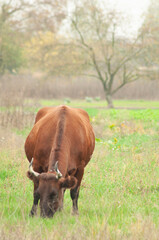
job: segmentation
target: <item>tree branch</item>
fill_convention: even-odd
[[[90,54],[89,54],[93,63],[94,66],[98,74],[99,78],[102,82],[104,85],[104,79],[100,70],[97,62],[96,59],[95,53],[92,47],[91,47],[86,43],[82,34],[79,28],[78,27],[76,22],[74,22],[76,21],[72,19],[73,27],[74,25],[75,29],[79,35],[81,42],[81,44],[87,48],[88,49],[89,49]]]
[[[136,74],[132,74],[130,73],[126,75],[126,67],[123,73],[123,81],[117,88],[112,91],[112,96],[114,94],[121,88],[125,85],[129,83],[131,83],[139,79],[140,76]]]
[[[83,36],[78,27],[76,22],[72,19],[72,23],[74,26],[80,37],[82,45],[86,46],[85,47],[91,51],[92,51],[92,48],[87,44],[86,44]]]

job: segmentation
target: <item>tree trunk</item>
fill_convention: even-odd
[[[112,96],[110,94],[106,94],[106,100],[108,104],[108,108],[114,108],[113,101],[112,100]]]

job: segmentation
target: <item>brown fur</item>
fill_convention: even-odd
[[[62,138],[64,130],[65,117],[66,111],[65,107],[61,108],[59,119],[57,134],[56,142],[55,153],[53,161],[54,164],[54,162],[59,160],[59,154],[61,147]]]
[[[28,176],[34,183],[34,191],[35,195],[40,197],[40,202],[42,215],[52,216],[56,210],[62,206],[63,196],[63,192],[62,188],[70,188],[72,201],[73,201],[73,211],[76,212],[78,211],[77,203],[79,190],[84,171],[84,167],[88,164],[94,149],[95,141],[93,130],[90,124],[88,115],[84,110],[72,108],[65,106],[61,106],[53,108],[49,107],[40,109],[36,117],[34,126],[27,138],[25,144],[25,149],[26,155],[29,161],[33,158],[33,170],[41,174],[35,180],[35,176],[31,176],[28,172]],[[57,161],[58,163],[58,167],[63,176],[59,181],[56,177],[56,173],[54,168]],[[34,210],[37,203],[34,198],[34,202],[31,215],[35,214]],[[49,197],[55,195],[55,201],[50,202]],[[51,208],[48,208],[48,202],[52,206]],[[37,179],[39,184],[37,186]]]
[[[48,181],[53,180],[57,182],[58,182],[58,179],[56,177],[56,172],[55,174],[51,173],[49,174],[45,173],[41,173],[43,174],[40,174],[40,178],[45,181]]]

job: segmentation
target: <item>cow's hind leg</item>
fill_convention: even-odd
[[[78,182],[75,188],[71,189],[70,192],[71,197],[73,204],[73,214],[78,214],[78,202],[79,192],[81,181],[84,173],[84,169],[82,166],[79,170],[78,168],[77,171],[75,175],[76,179],[77,177]]]

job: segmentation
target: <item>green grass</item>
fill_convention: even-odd
[[[155,108],[159,108],[159,101],[153,101],[135,100],[114,100],[113,102],[115,107],[118,108],[144,108],[148,109]],[[70,103],[66,103],[68,105],[74,107],[90,108],[90,107],[94,108],[95,107],[102,108],[106,108],[107,107],[107,103],[105,100],[95,101],[94,98],[92,102],[88,102],[85,100],[70,100]],[[60,100],[55,99],[51,99],[49,100],[44,99],[39,101],[39,103],[43,106],[56,106],[61,104],[65,104],[65,100],[66,99],[58,99]]]
[[[32,194],[33,187],[31,182],[26,176],[26,172],[28,168],[28,164],[22,148],[13,148],[14,144],[9,144],[0,149],[0,160],[1,164],[0,173],[0,219],[1,223],[0,234],[0,239],[58,239],[99,239],[103,240],[108,239],[112,240],[121,239],[148,239],[155,240],[159,239],[159,206],[158,202],[159,196],[159,135],[159,110],[120,110],[115,109],[111,110],[97,109],[90,106],[83,106],[89,114],[96,134],[96,147],[92,159],[86,168],[81,188],[79,200],[79,217],[71,215],[72,205],[68,190],[66,193],[64,203],[64,211],[56,213],[53,219],[41,219],[39,216],[34,218],[29,218],[29,212],[31,208],[33,199]],[[29,131],[29,127],[26,126],[25,129],[13,131],[18,135],[22,135],[24,140]]]

